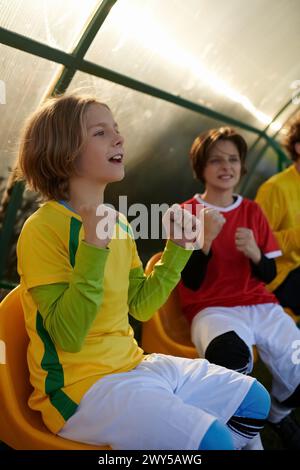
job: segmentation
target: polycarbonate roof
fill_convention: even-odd
[[[120,0],[113,2],[90,0],[0,0],[0,26],[56,49],[70,53],[79,42],[92,16],[101,4],[114,4],[83,59],[229,116],[261,130],[270,125],[270,136],[279,130],[297,105],[290,103],[294,92],[292,86],[300,76],[300,65],[298,59],[300,40],[300,4],[298,0],[226,0]],[[82,72],[76,72],[69,89],[79,89],[94,93],[110,104],[127,140],[129,164],[137,164],[152,152],[159,142],[164,149],[161,164],[183,159],[193,137],[199,130],[221,124],[222,120],[211,119],[195,112]],[[39,103],[61,70],[62,65],[0,43],[0,78],[6,86],[6,105],[1,105],[0,126],[0,171],[3,176],[14,163],[18,135],[24,119]],[[245,133],[250,147],[257,137],[254,133]],[[285,112],[272,122],[274,118],[286,105]]]
[[[121,74],[121,81],[117,84],[81,70],[77,71],[71,81],[69,88],[94,93],[112,108],[127,142],[127,160],[130,175],[142,164],[151,172],[151,165],[159,165],[161,171],[154,176],[158,186],[162,187],[172,180],[182,178],[177,186],[187,188],[190,176],[186,156],[194,136],[203,129],[225,123],[219,116],[209,117],[176,104],[127,87],[126,76],[193,103],[215,111],[262,131],[269,125],[269,136],[275,135],[300,105],[292,102],[295,83],[300,77],[300,64],[298,60],[300,37],[300,2],[296,0],[226,0],[119,0],[115,1],[77,0],[0,0],[0,27],[17,33],[59,51],[71,53],[82,40],[91,19],[100,7],[112,6],[97,34],[82,59]],[[1,104],[0,127],[0,173],[6,177],[15,160],[18,134],[26,116],[38,105],[63,69],[63,65],[31,53],[11,47],[0,31],[0,55],[0,77],[6,88],[5,104]],[[249,156],[250,176],[247,182],[248,186],[276,170],[278,157],[271,148],[264,155],[265,163],[256,164],[258,151],[265,146],[265,140],[261,140]],[[258,140],[255,133],[243,131],[250,147]],[[175,190],[170,185],[165,187],[163,198],[172,198]],[[113,73],[110,79],[119,81]]]
[[[241,0],[162,0],[120,0],[116,5],[97,35],[86,56],[87,60],[94,62],[180,96],[228,114],[262,128],[269,123],[276,113],[291,97],[290,85],[299,75],[299,63],[295,59],[299,53],[300,37],[300,5],[298,0],[253,0],[249,2]]]
[[[109,187],[106,193],[106,202],[112,202],[118,210],[118,195],[128,195],[128,206],[136,202],[145,204],[182,202],[202,188],[193,180],[187,156],[192,141],[199,132],[209,128],[228,124],[240,129],[249,144],[249,153],[247,159],[248,172],[238,189],[245,195],[253,197],[259,184],[282,166],[286,157],[278,144],[286,122],[299,109],[300,65],[298,59],[300,40],[300,0],[139,0],[0,0],[0,193],[16,158],[19,133],[26,117],[50,94],[68,89],[91,93],[108,104],[113,111],[125,140],[127,169],[125,180]],[[19,184],[12,190],[0,235],[0,277],[17,281],[15,266],[15,242],[24,220],[34,208],[34,196],[26,194],[22,202],[23,186]],[[138,240],[139,249],[144,261],[155,251],[161,250],[161,242],[148,240],[146,244]]]

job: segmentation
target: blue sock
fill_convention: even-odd
[[[234,414],[236,416],[251,418],[261,419],[265,420],[269,413],[271,404],[271,400],[269,394],[265,388],[262,384],[256,380],[251,387],[248,392],[244,399]]]
[[[212,424],[209,428],[201,441],[199,446],[199,450],[234,450],[234,446],[232,437],[230,432],[226,426],[222,424],[217,420],[212,423]]]
[[[227,425],[231,432],[236,449],[241,449],[251,441],[263,428],[270,409],[271,400],[267,390],[257,381],[255,381],[242,402],[234,414],[227,423]]]

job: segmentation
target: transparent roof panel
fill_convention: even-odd
[[[0,176],[6,178],[9,170],[13,165],[15,160],[19,133],[24,121],[27,117],[37,106],[41,100],[49,84],[53,77],[57,72],[59,65],[34,56],[0,44],[1,95],[0,114]]]
[[[277,124],[279,129],[279,124],[277,123],[280,123],[280,129],[275,132],[271,132],[271,129],[268,133],[273,136],[275,136],[279,142],[286,132],[286,129],[289,123],[289,122],[298,112],[300,108],[299,103],[298,105],[291,103],[280,115],[274,122],[276,127],[276,123]]]
[[[126,155],[125,159],[127,171],[124,182],[118,186],[133,198],[137,196],[142,200],[154,202],[165,201],[173,202],[182,200],[193,194],[199,183],[194,183],[188,157],[189,150],[193,141],[197,134],[209,128],[221,126],[223,123],[210,119],[197,113],[110,82],[78,72],[71,83],[69,90],[84,93],[91,93],[110,106],[124,138]],[[255,134],[242,131],[241,132],[251,147],[256,138]],[[113,193],[118,185],[113,184]]]
[[[58,49],[69,50],[79,38],[84,26],[91,14],[98,5],[102,3],[102,0],[38,0],[0,0],[0,26],[41,42]]]
[[[296,0],[275,1],[271,0],[244,2],[237,0],[190,0],[186,1],[178,0],[118,0],[106,20],[86,55],[87,59],[139,80],[245,121],[262,129],[266,126],[277,112],[292,96],[291,84],[300,76],[300,64],[295,58],[299,55],[300,33],[299,23],[300,11],[300,2]]]
[[[269,145],[266,150],[263,154],[263,158],[259,161],[254,170],[249,175],[244,191],[244,196],[248,197],[252,199],[255,198],[257,190],[261,184],[278,171],[278,157],[276,153]],[[261,141],[259,148],[256,150],[260,151],[266,146]]]
[[[125,177],[123,181],[109,185],[105,194],[105,201],[114,205],[116,209],[124,213],[131,220],[131,216],[136,217],[140,213],[126,212],[126,208],[135,211],[133,204],[143,204],[147,207],[150,215],[150,204],[170,204],[183,202],[204,189],[202,184],[194,179],[188,156],[191,145],[197,134],[207,129],[223,125],[223,123],[212,119],[170,103],[146,95],[113,83],[78,72],[71,83],[70,90],[79,93],[91,93],[110,106],[121,133],[125,139]],[[153,252],[160,251],[163,247],[163,240],[148,240],[138,239],[137,244],[144,263]],[[241,131],[250,148],[256,140],[256,135],[245,131]],[[250,184],[251,192],[255,190],[252,177]],[[125,203],[121,201],[121,196],[125,197]],[[149,218],[149,227],[152,222]]]

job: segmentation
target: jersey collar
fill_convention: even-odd
[[[46,202],[46,204],[48,204],[55,208],[57,210],[63,213],[69,217],[72,217],[77,219],[81,222],[81,218],[79,214],[75,212],[72,208],[67,206],[68,205],[62,204],[56,200],[51,200]]]
[[[233,194],[234,197],[235,195],[237,199],[230,205],[226,207],[221,207],[210,204],[205,201],[201,198],[199,194],[195,194],[194,197],[198,202],[202,204],[206,207],[215,209],[219,211],[220,212],[228,212],[238,207],[239,207],[243,200],[243,198],[242,196],[237,194]]]

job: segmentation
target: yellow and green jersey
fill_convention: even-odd
[[[56,201],[49,201],[40,207],[25,223],[19,239],[17,248],[22,300],[26,326],[30,341],[27,354],[31,382],[34,389],[29,401],[30,407],[41,412],[45,423],[52,432],[57,433],[76,410],[83,395],[100,378],[108,374],[129,371],[145,358],[135,339],[128,318],[128,313],[140,320],[145,321],[166,301],[171,291],[179,281],[181,272],[191,253],[169,241],[161,259],[150,276],[145,277],[129,224],[121,214],[115,228],[115,233],[106,250],[86,243],[80,216]]]
[[[294,164],[282,172],[273,176],[262,185],[259,190],[256,197],[256,201],[262,208],[279,243],[283,256],[276,258],[277,276],[268,286],[271,291],[274,291],[285,279],[290,272],[300,266],[300,175],[295,166]]]

